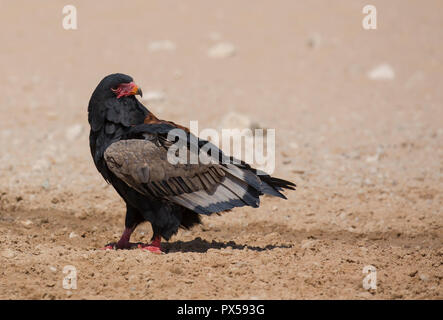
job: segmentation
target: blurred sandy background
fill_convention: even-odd
[[[380,299],[443,298],[442,278],[443,126],[443,3],[439,1],[356,1],[142,1],[6,1],[0,1],[0,71],[0,262],[0,298],[65,299],[92,298],[163,298],[288,299],[301,298]],[[114,190],[106,185],[94,167],[88,145],[87,103],[96,85],[107,73],[123,72],[132,76],[145,93],[143,103],[159,117],[188,125],[190,120],[198,120],[200,128],[220,126],[229,111],[276,131],[277,154],[275,175],[297,182],[298,190],[287,194],[288,202],[264,197],[261,209],[242,208],[218,217],[205,218],[205,225],[177,235],[166,247],[170,253],[158,257],[138,250],[105,252],[96,249],[118,238],[124,223],[124,207]],[[378,30],[362,29],[363,7],[368,4],[377,6]],[[79,273],[77,290],[62,289],[63,266],[74,265]],[[64,30],[62,8],[69,3],[77,7],[78,30]],[[377,290],[363,290],[363,266],[377,267]],[[148,225],[137,228],[136,240],[147,241],[152,234]]]

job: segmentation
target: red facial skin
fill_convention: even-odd
[[[131,83],[121,83],[118,87],[114,89],[115,88],[110,89],[117,95],[117,99],[121,98],[122,97],[133,95],[135,95],[139,93],[139,89],[137,85],[133,82],[129,82]]]

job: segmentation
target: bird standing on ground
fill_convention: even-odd
[[[90,149],[95,165],[106,181],[112,185],[126,203],[125,228],[120,240],[116,243],[109,244],[104,248],[129,249],[136,246],[156,253],[162,253],[161,238],[168,240],[176,233],[180,227],[188,229],[202,222],[199,215],[208,215],[243,206],[259,207],[259,197],[264,194],[285,198],[281,191],[285,189],[294,189],[295,183],[265,175],[245,163],[224,155],[222,151],[212,145],[211,151],[207,156],[218,161],[174,164],[168,161],[168,151],[174,143],[168,135],[172,130],[180,130],[190,141],[194,140],[198,150],[209,142],[194,137],[187,128],[168,121],[158,119],[136,99],[135,95],[142,95],[141,91],[130,76],[122,74],[112,74],[105,77],[98,85],[91,97],[88,108],[88,119],[90,126]],[[152,244],[136,244],[130,242],[130,237],[137,225],[148,220],[152,225],[153,233]],[[193,149],[190,142],[186,146],[188,154]]]

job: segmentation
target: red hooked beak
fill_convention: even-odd
[[[117,98],[126,97],[124,96],[138,95],[142,96],[142,92],[140,88],[133,82],[129,82],[131,83],[123,83],[119,85],[116,89],[111,89],[117,96]]]

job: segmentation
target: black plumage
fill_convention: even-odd
[[[93,93],[88,106],[88,119],[91,127],[90,136],[90,149],[95,165],[106,181],[110,183],[124,200],[127,207],[125,223],[125,231],[120,241],[113,246],[117,248],[128,248],[134,245],[129,242],[130,235],[139,223],[147,220],[152,224],[154,243],[145,248],[159,253],[161,236],[167,240],[178,231],[179,227],[189,228],[201,222],[199,215],[221,212],[243,206],[259,207],[260,196],[266,194],[286,198],[280,191],[284,189],[294,189],[295,183],[265,175],[245,163],[226,156],[221,150],[213,146],[210,156],[214,161],[208,164],[171,164],[167,159],[167,150],[175,142],[168,140],[168,133],[174,129],[183,129],[182,133],[188,137],[188,152],[194,152],[209,142],[195,137],[185,128],[168,121],[159,120],[136,99],[135,94],[142,94],[131,77],[123,74],[112,74],[102,80]],[[191,143],[197,143],[197,148],[191,148]]]

